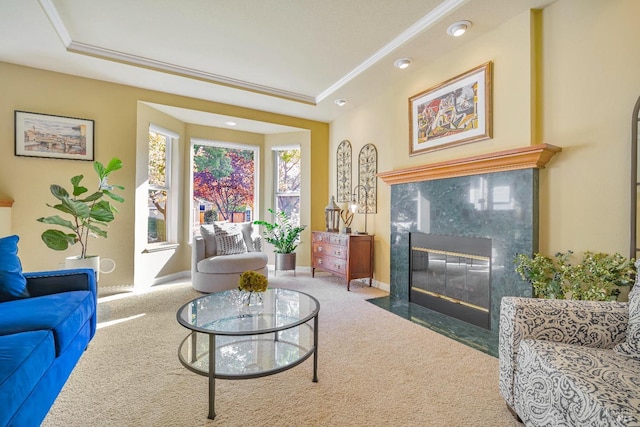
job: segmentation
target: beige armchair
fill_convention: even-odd
[[[262,250],[262,238],[258,233],[258,229],[250,222],[242,223],[218,223],[201,226],[201,236],[194,237],[192,252],[192,287],[200,292],[209,293],[237,288],[240,274],[250,270],[267,276],[268,272],[267,265],[268,257]]]

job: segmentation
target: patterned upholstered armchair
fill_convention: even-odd
[[[501,307],[499,345],[500,391],[510,409],[528,426],[640,426],[640,353],[630,356],[617,350],[626,344],[631,303],[609,302],[553,300],[512,297],[503,297]]]

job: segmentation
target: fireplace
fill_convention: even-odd
[[[390,209],[390,296],[374,302],[380,306],[422,325],[487,353],[497,355],[500,305],[503,296],[532,296],[532,287],[515,272],[514,257],[521,253],[530,254],[538,251],[538,226],[539,172],[560,148],[545,143],[476,156],[379,173],[378,177],[391,186]],[[437,236],[447,236],[445,240],[433,239]],[[420,300],[426,300],[426,309]]]
[[[462,320],[497,333],[501,298],[505,296],[531,296],[531,286],[515,272],[514,259],[518,253],[530,254],[537,251],[537,228],[538,170],[534,169],[519,170],[441,179],[394,185],[391,192],[391,297],[415,304],[420,299],[435,300],[419,295],[420,291],[410,292],[411,269],[414,264],[411,238],[417,233],[434,236],[456,236],[464,240],[480,238],[490,247],[480,254],[456,247],[448,243],[429,254],[429,260],[435,260],[437,255],[444,255],[451,273],[455,274],[453,266],[462,259],[467,266],[471,264],[469,255],[478,255],[480,259],[474,259],[473,266],[479,268],[481,260],[489,272],[488,305],[470,303],[484,308],[487,312],[478,313],[464,309],[456,302],[444,303],[445,298],[439,297],[440,306],[448,306],[445,312],[448,316],[458,317],[460,311],[464,311]],[[451,298],[460,300],[456,295]]]
[[[410,289],[408,301],[472,324],[490,330],[491,290],[491,239],[484,238],[427,234],[413,231],[409,236],[410,247],[409,268],[410,273],[409,282]]]

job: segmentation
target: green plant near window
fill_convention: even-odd
[[[106,228],[108,223],[114,220],[114,213],[119,212],[106,198],[119,202],[125,202],[122,197],[112,192],[113,189],[124,190],[122,186],[108,184],[108,178],[111,173],[122,168],[122,163],[120,159],[113,157],[106,167],[98,161],[94,162],[94,168],[99,178],[97,190],[87,196],[79,197],[90,191],[80,183],[85,176],[79,174],[70,179],[73,189],[71,193],[61,186],[56,184],[50,185],[50,191],[59,202],[54,205],[46,204],[50,207],[70,216],[71,220],[65,219],[57,215],[38,218],[37,221],[47,224],[59,226],[67,230],[49,229],[42,233],[41,238],[49,248],[60,251],[65,250],[71,245],[78,243],[81,245],[81,251],[80,258],[87,258],[87,244],[90,236],[107,238]]]
[[[274,246],[274,252],[282,254],[293,253],[298,246],[300,234],[307,226],[299,226],[294,224],[284,211],[276,212],[272,209],[267,210],[273,215],[274,219],[273,223],[265,221],[259,220],[254,221],[254,224],[261,225],[265,227],[263,234],[266,241]]]
[[[204,212],[204,223],[207,224],[213,224],[217,219],[217,212],[216,212],[212,210],[208,210]]]
[[[533,257],[523,254],[516,255],[514,262],[517,266],[516,270],[522,278],[532,284],[534,296],[539,298],[611,301],[617,300],[622,288],[633,286],[636,273],[633,259],[629,259],[617,253],[613,254],[599,253],[588,251],[584,252],[581,262],[573,265],[570,260],[574,252],[570,251],[556,253],[554,257],[550,257],[537,253]]]

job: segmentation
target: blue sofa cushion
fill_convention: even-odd
[[[29,295],[26,289],[26,280],[22,272],[22,268],[21,263],[17,255],[18,249],[17,244],[19,239],[16,235],[0,238],[0,302],[28,297]]]
[[[55,341],[56,357],[64,350],[94,313],[95,307],[94,295],[89,291],[73,291],[6,302],[2,304],[0,314],[0,335],[6,335],[21,332],[43,330],[52,330]]]
[[[40,330],[0,336],[0,400],[1,404],[0,417],[0,425],[7,425],[11,417],[28,397],[55,359],[55,346],[52,331]]]

